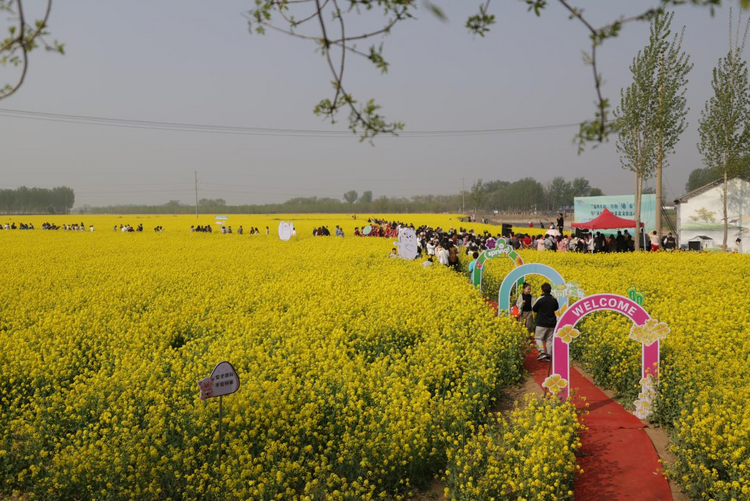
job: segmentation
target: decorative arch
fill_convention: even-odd
[[[491,259],[506,256],[512,260],[516,266],[522,266],[524,262],[520,255],[516,251],[503,237],[496,240],[495,247],[491,249],[487,249],[481,253],[477,259],[477,262],[472,272],[471,277],[472,284],[481,290],[482,280],[485,262]]]
[[[528,275],[534,274],[541,275],[547,278],[555,285],[566,285],[565,281],[559,272],[549,266],[537,263],[531,263],[519,266],[513,270],[506,276],[501,285],[498,298],[498,316],[503,311],[510,315],[510,295],[513,285],[522,281]],[[557,297],[561,308],[567,304],[567,296]]]
[[[626,296],[611,294],[595,294],[581,299],[569,308],[562,308],[554,333],[553,344],[553,362],[552,373],[544,382],[543,386],[564,399],[569,397],[570,379],[569,343],[581,333],[574,328],[581,319],[596,311],[613,311],[623,314],[633,322],[629,337],[642,344],[642,365],[641,382],[642,390],[636,403],[636,416],[644,420],[650,413],[650,408],[656,393],[656,383],[658,379],[660,355],[660,341],[669,334],[669,329],[665,323],[661,323],[651,317],[641,305]]]

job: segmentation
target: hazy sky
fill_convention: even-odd
[[[230,135],[132,129],[38,121],[0,116],[0,187],[69,185],[76,190],[76,204],[193,202],[193,171],[199,171],[200,197],[223,197],[230,203],[278,202],[294,196],[340,196],[349,189],[393,196],[459,192],[464,177],[468,188],[477,178],[513,180],[530,175],[544,182],[556,176],[585,176],[608,194],[632,193],[632,174],[622,169],[613,141],[579,156],[572,140],[575,129],[470,137],[377,139],[374,147],[350,137],[325,138]],[[55,2],[50,24],[54,37],[66,43],[66,56],[33,52],[26,84],[16,95],[0,102],[0,108],[130,119],[239,126],[329,130],[344,127],[323,122],[311,112],[319,100],[330,95],[331,75],[311,44],[279,34],[249,35],[243,14],[253,3],[249,1],[143,0],[80,0]],[[521,0],[496,0],[492,5],[498,21],[486,38],[471,36],[464,27],[466,17],[476,10],[477,1],[432,0],[446,11],[450,21],[442,22],[423,10],[418,21],[404,22],[386,39],[385,54],[391,65],[388,75],[381,75],[368,61],[349,59],[347,89],[359,99],[376,98],[388,119],[404,121],[408,130],[508,128],[570,123],[593,117],[595,95],[590,68],[583,65],[580,51],[588,48],[587,32],[554,1],[539,19],[527,11]],[[727,49],[728,8],[718,9],[714,18],[706,8],[678,7],[673,27],[687,26],[684,46],[695,64],[688,88],[689,124],[665,173],[667,200],[682,195],[689,171],[702,166],[696,146],[699,114],[710,94],[711,69]],[[605,93],[616,105],[620,88],[630,83],[629,65],[636,52],[647,42],[648,24],[628,24],[619,38],[606,42],[600,53]],[[657,4],[657,0],[577,0],[597,25]],[[12,70],[0,67],[0,80],[11,80]],[[29,0],[28,10],[42,7]]]

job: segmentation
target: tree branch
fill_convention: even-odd
[[[21,53],[20,61],[22,64],[22,68],[20,77],[14,86],[8,86],[4,89],[0,89],[0,100],[7,98],[17,92],[24,82],[28,72],[29,60],[29,52],[35,48],[37,40],[41,40],[45,47],[50,49],[50,47],[43,38],[51,12],[52,4],[52,0],[47,0],[47,4],[44,16],[42,20],[36,22],[36,29],[32,30],[30,26],[27,24],[23,4],[23,0],[15,0],[17,5],[18,25],[18,35],[10,38],[0,49],[0,53],[7,52],[11,55],[19,49]],[[13,64],[18,64],[14,56],[9,58]],[[62,53],[62,46],[58,46],[58,50]]]

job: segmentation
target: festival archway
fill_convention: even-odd
[[[560,286],[565,286],[566,284],[564,279],[555,269],[543,264],[535,263],[530,263],[519,266],[513,270],[506,276],[501,285],[498,298],[498,316],[504,310],[506,314],[510,314],[510,296],[513,286],[517,283],[521,283],[527,275],[537,274],[547,278],[555,285]],[[568,295],[559,295],[558,299],[561,309],[563,304],[567,305],[568,299]]]
[[[572,340],[579,336],[580,332],[574,328],[579,321],[590,313],[607,310],[623,314],[633,322],[629,337],[642,345],[641,393],[635,403],[637,417],[644,419],[650,414],[650,408],[656,393],[656,384],[659,372],[660,342],[670,333],[667,325],[651,318],[642,306],[628,297],[612,294],[594,294],[580,300],[570,307],[562,311],[554,332],[553,345],[553,372],[544,382],[543,386],[564,399],[569,396],[570,380],[570,368],[569,345]]]
[[[522,266],[524,262],[520,255],[516,251],[505,239],[501,238],[494,241],[493,247],[487,249],[480,254],[471,275],[472,284],[481,290],[483,273],[486,261],[499,257],[506,256],[512,260],[515,266]],[[492,245],[493,239],[488,239],[488,245]]]

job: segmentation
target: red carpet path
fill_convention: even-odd
[[[580,397],[586,397],[583,403],[580,398],[576,399],[579,408],[589,403],[588,414],[583,421],[588,429],[581,434],[582,447],[579,452],[578,465],[585,471],[575,479],[575,501],[618,501],[622,500],[641,501],[669,501],[673,499],[667,480],[663,476],[657,453],[640,420],[617,403],[608,397],[571,366],[570,376],[572,390]],[[536,361],[537,352],[533,351],[526,358],[524,367],[540,386],[548,374],[550,363]],[[489,302],[492,307],[497,308],[496,303]]]
[[[640,420],[608,397],[571,366],[571,385],[578,397],[586,397],[585,403],[576,398],[578,408],[589,403],[589,413],[583,420],[588,429],[581,434],[581,448],[577,464],[585,471],[575,481],[575,501],[617,501],[621,500],[662,501],[672,500],[670,488],[663,474],[657,453]],[[524,366],[540,386],[546,377],[550,362],[537,362],[535,351],[527,356]]]

